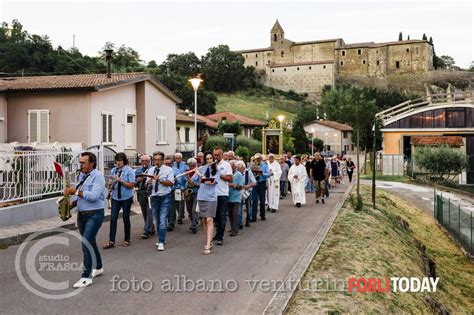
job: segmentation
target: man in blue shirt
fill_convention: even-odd
[[[266,188],[266,180],[270,175],[269,171],[268,164],[262,161],[262,155],[258,153],[255,157],[255,162],[252,167],[252,172],[253,172],[257,182],[257,185],[253,188],[252,195],[252,205],[251,222],[256,222],[257,218],[257,211],[260,199],[260,217],[262,221],[266,221],[265,212],[265,206],[266,198],[265,200]]]
[[[237,166],[238,170],[242,173],[244,181],[241,206],[240,208],[239,223],[239,229],[243,229],[243,206],[245,205],[247,213],[245,226],[248,227],[250,226],[251,204],[251,199],[252,190],[256,185],[256,180],[250,168],[246,168],[245,162],[241,161],[237,161]]]
[[[116,167],[111,170],[112,178],[112,182],[110,183],[112,191],[112,204],[110,222],[109,242],[104,245],[103,248],[107,249],[115,247],[115,240],[118,218],[120,210],[123,209],[124,235],[124,239],[122,246],[126,247],[130,246],[130,236],[131,232],[130,215],[131,208],[133,201],[133,196],[134,192],[133,190],[135,183],[135,173],[129,165],[128,167],[128,160],[126,156],[123,152],[115,154]]]
[[[105,187],[105,179],[102,173],[96,170],[97,162],[96,156],[90,152],[82,152],[80,158],[81,173],[79,177],[79,184],[74,188],[66,188],[63,195],[74,195],[71,199],[72,206],[77,205],[78,210],[77,223],[79,231],[83,238],[82,245],[84,269],[80,280],[74,284],[73,288],[82,288],[92,284],[92,278],[98,276],[104,272],[100,253],[96,241],[97,234],[103,222],[104,216],[104,205],[105,197],[104,193]],[[93,254],[96,265],[94,270],[92,265],[93,261]]]
[[[239,224],[239,217],[242,199],[242,190],[244,183],[244,179],[242,173],[237,170],[237,161],[231,159],[230,164],[232,169],[233,175],[233,181],[229,185],[228,211],[229,220],[230,220],[231,231],[230,236],[235,236],[238,234]]]
[[[163,152],[155,152],[153,155],[155,166],[149,169],[148,174],[154,177],[147,182],[152,187],[152,191],[150,199],[153,216],[155,217],[157,230],[158,240],[156,244],[158,251],[163,251],[166,238],[168,216],[171,202],[171,188],[174,184],[174,176],[172,168],[164,165],[164,159],[165,157]]]
[[[168,231],[172,231],[174,229],[176,222],[180,225],[183,224],[185,203],[184,200],[184,190],[186,181],[185,176],[180,176],[175,182],[173,189],[172,187],[173,192],[171,196],[172,200],[172,207],[170,210],[169,218]],[[188,165],[182,160],[182,154],[178,152],[175,155],[175,160],[171,166],[173,170],[175,177],[184,173],[189,169]]]

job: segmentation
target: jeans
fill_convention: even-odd
[[[217,207],[216,216],[214,219],[214,221],[216,225],[216,236],[215,236],[217,241],[222,241],[224,237],[225,228],[227,219],[228,197],[229,196],[218,196],[218,200]]]
[[[149,235],[153,233],[154,231],[153,216],[151,210],[151,208],[149,202],[149,193],[145,190],[138,190],[137,193],[138,201],[140,205],[141,210],[144,221],[144,233]]]
[[[121,207],[123,210],[124,234],[125,234],[124,241],[130,241],[130,232],[131,228],[130,219],[130,214],[131,206],[133,202],[133,197],[126,200],[120,201],[113,199],[112,200],[111,216],[110,223],[110,227],[109,242],[115,242],[115,238],[116,234],[118,217]]]
[[[192,193],[185,201],[186,207],[189,217],[191,221],[191,226],[192,228],[196,228],[199,222],[199,214],[196,210],[197,202],[197,193]]]
[[[162,196],[150,196],[152,212],[154,217],[156,221],[156,225],[158,240],[159,243],[164,243],[166,238],[167,224],[168,216],[170,208],[171,202],[171,196],[172,192]]]
[[[171,208],[169,212],[168,223],[169,227],[175,227],[176,223],[176,219],[181,220],[185,219],[184,218],[184,200],[176,201],[174,197],[174,191],[172,191],[171,194]],[[178,217],[177,218],[176,213],[178,213]],[[180,194],[183,196],[184,194],[185,193]]]
[[[286,197],[286,181],[280,180],[280,196],[282,197]]]
[[[252,204],[251,221],[255,222],[257,217],[257,210],[259,203],[259,199],[260,201],[260,214],[261,218],[265,218],[265,203],[266,181],[262,181],[257,183],[257,185],[253,188],[252,195]]]
[[[104,216],[104,209],[95,210],[93,214],[82,215],[81,212],[78,212],[77,220],[77,224],[79,231],[82,236],[82,249],[84,258],[83,260],[84,268],[81,278],[88,278],[91,276],[93,260],[89,245],[91,246],[95,257],[96,269],[102,269],[102,261],[101,256],[99,250],[97,246],[96,239],[97,234],[103,222]]]

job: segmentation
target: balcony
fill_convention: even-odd
[[[187,152],[193,152],[194,150],[195,143],[193,142],[178,142],[176,148],[177,152],[182,152],[180,153]]]

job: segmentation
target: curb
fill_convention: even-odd
[[[34,230],[26,232],[21,232],[15,235],[0,238],[0,249],[5,248],[9,246],[18,245],[22,243],[27,237],[34,233],[41,232],[41,238],[48,237],[58,233],[59,232],[54,232],[55,229],[60,228],[71,230],[77,230],[76,221],[77,214],[75,212],[73,216],[67,221],[63,223],[56,226],[51,226],[46,228]],[[104,222],[110,221],[110,213],[104,215]],[[132,216],[138,214],[132,210],[130,214]],[[119,213],[119,218],[123,217],[122,216],[122,212]]]
[[[305,250],[291,270],[284,281],[284,283],[292,283],[294,282],[299,284],[304,274],[313,260],[314,257],[318,252],[321,245],[325,239],[337,216],[353,187],[355,183],[351,183],[344,194],[344,198],[337,203],[333,209],[328,220],[325,222],[316,235],[306,248]],[[262,314],[283,314],[286,310],[296,290],[297,286],[291,286],[288,290],[278,291],[275,293],[263,312]]]

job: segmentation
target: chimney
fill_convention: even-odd
[[[112,49],[107,49],[106,48],[105,53],[107,64],[107,78],[111,79],[111,63],[113,51]]]

